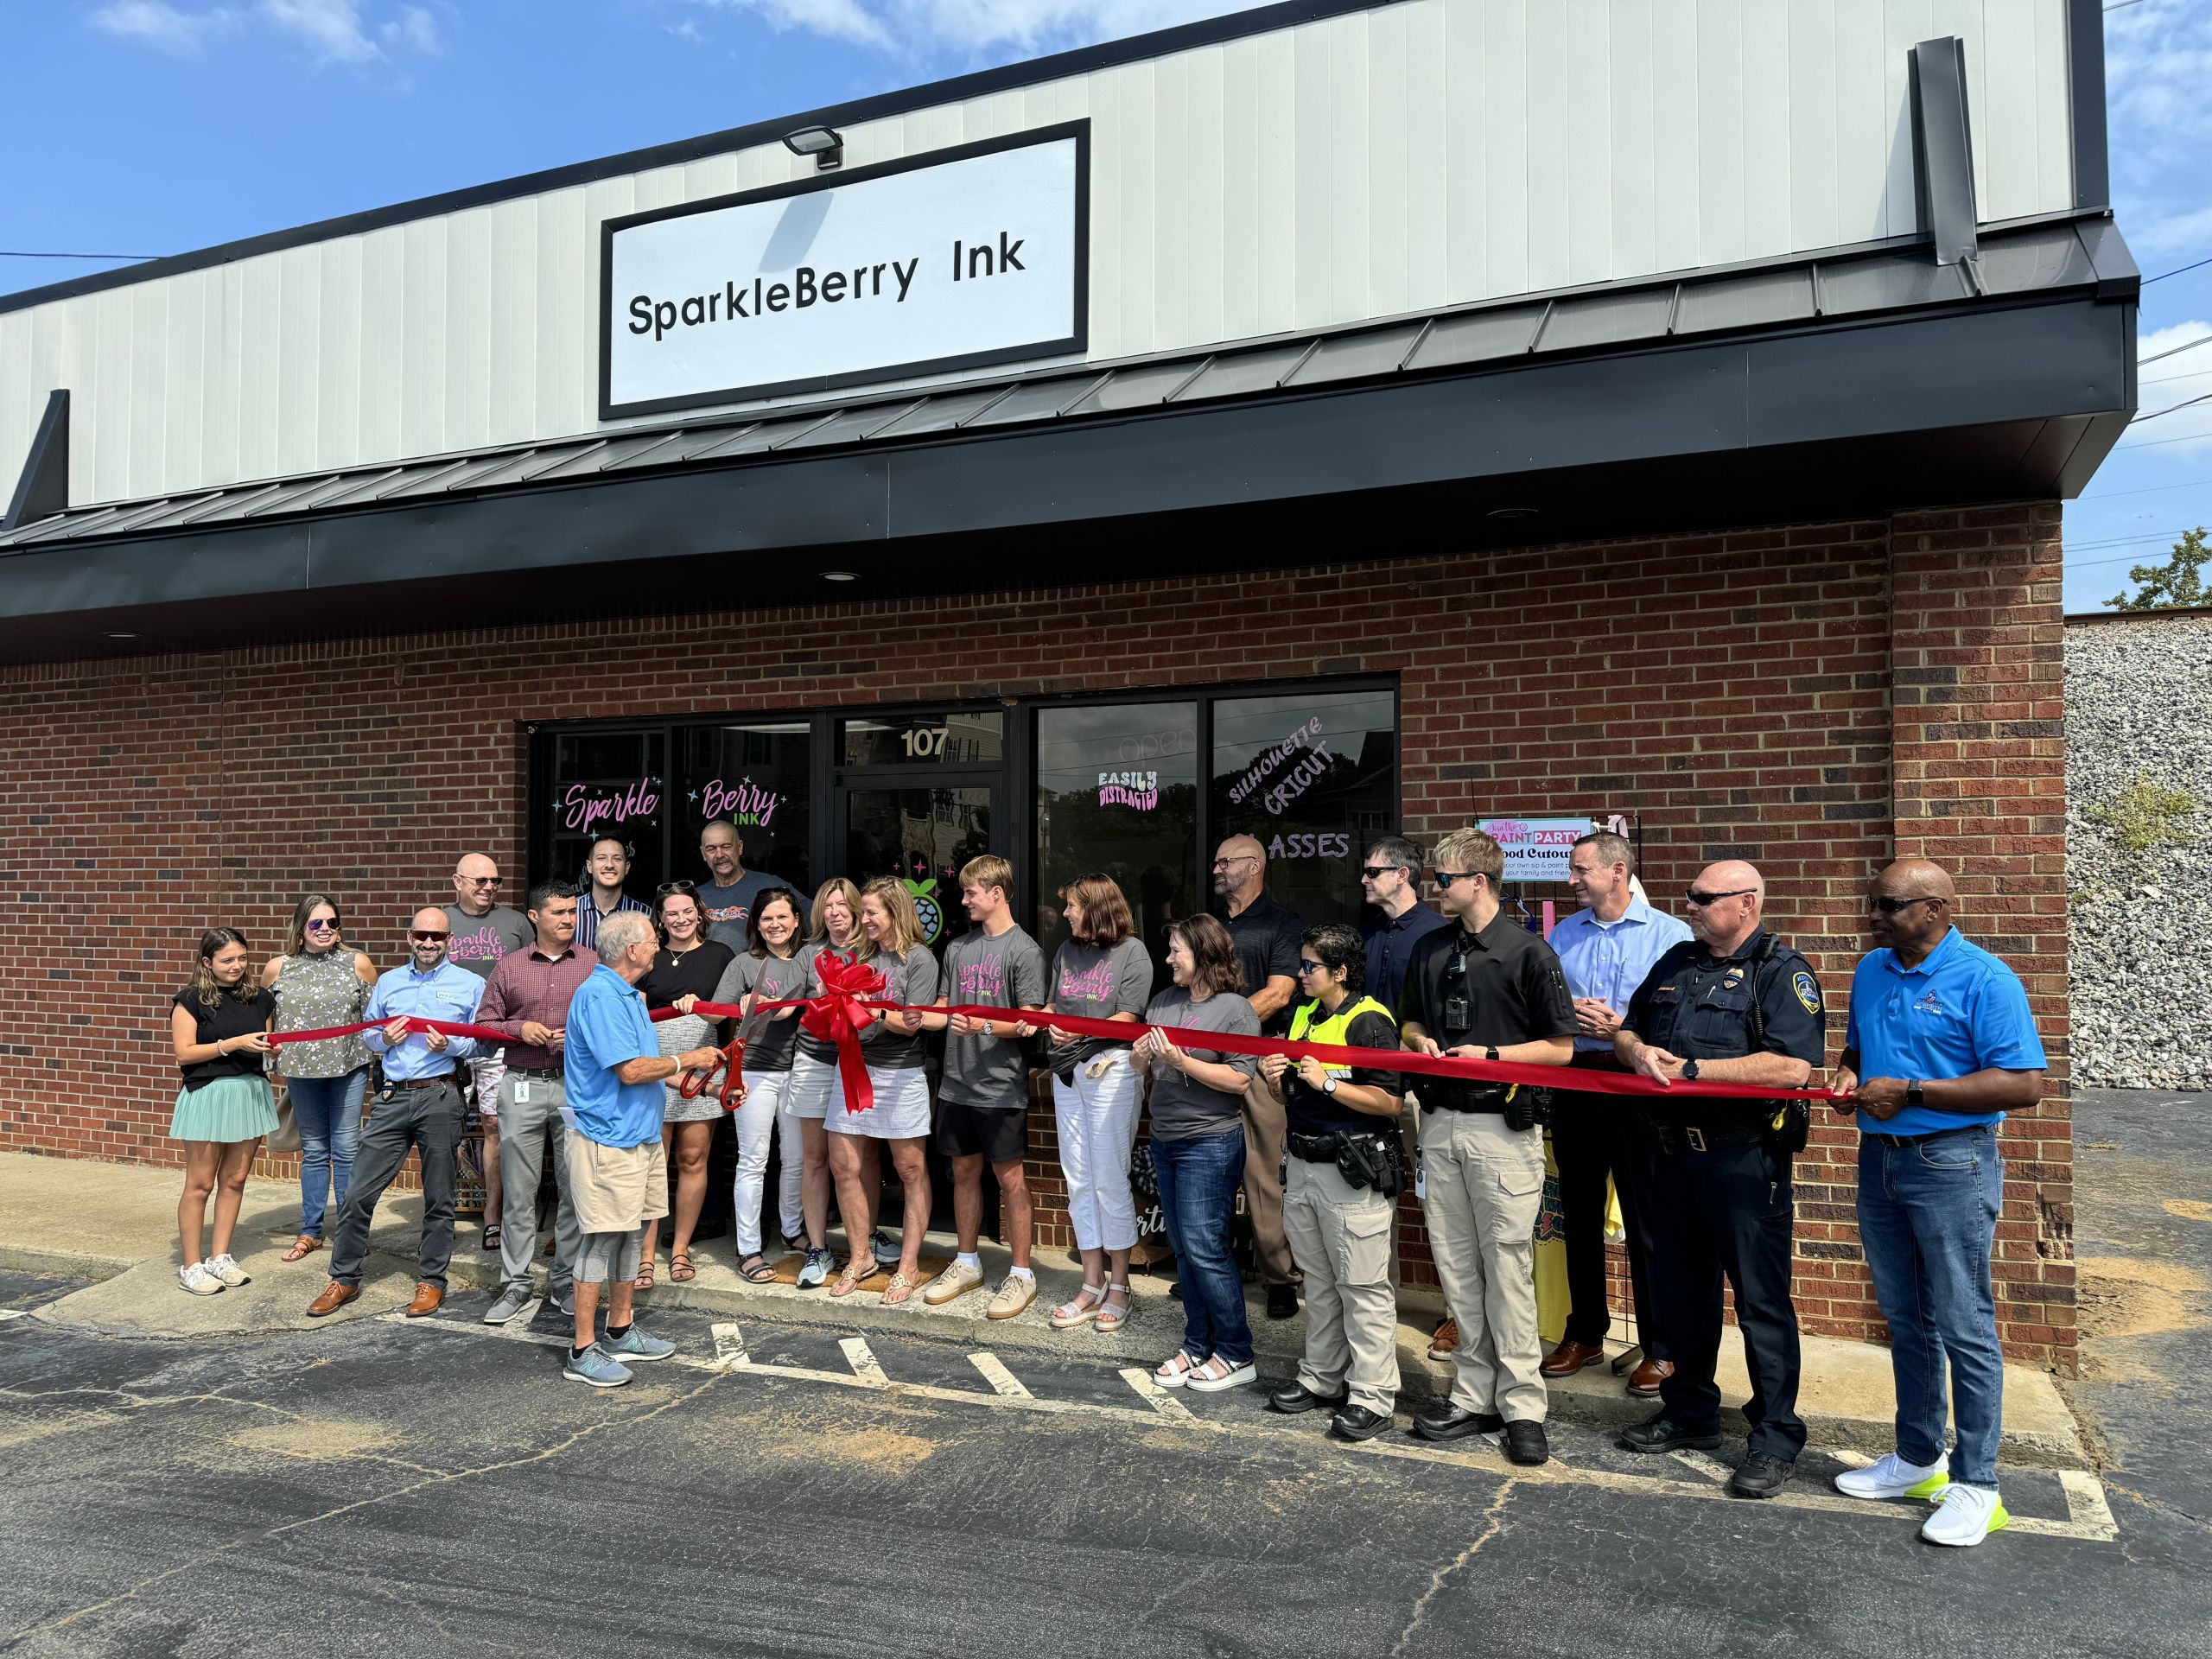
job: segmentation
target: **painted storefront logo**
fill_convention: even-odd
[[[614,788],[595,787],[580,783],[572,785],[554,807],[567,830],[593,834],[601,825],[607,828],[652,816],[659,807],[658,779],[645,779]]]
[[[1308,719],[1279,742],[1261,753],[1245,773],[1230,789],[1230,802],[1240,805],[1255,796],[1271,816],[1280,816],[1306,791],[1326,776],[1334,759],[1326,748],[1319,716]]]
[[[1150,811],[1158,806],[1158,774],[1156,771],[1099,772],[1098,776],[1098,803],[1103,806],[1122,806],[1140,811]]]
[[[787,798],[779,792],[763,789],[747,778],[730,784],[715,778],[690,793],[689,798],[698,804],[702,817],[708,820],[723,819],[739,827],[771,828],[773,817]]]

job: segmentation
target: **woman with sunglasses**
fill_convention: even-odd
[[[356,1035],[285,1046],[278,1050],[273,1069],[283,1077],[300,1140],[302,1201],[299,1235],[281,1259],[296,1262],[323,1246],[325,1215],[343,1209],[358,1142],[372,1058],[360,1036]],[[342,916],[333,900],[317,892],[299,899],[290,920],[284,954],[269,959],[260,976],[275,998],[276,1034],[359,1023],[376,980],[376,971],[368,956],[342,942]]]
[[[231,1247],[248,1173],[259,1141],[276,1128],[276,1117],[264,1071],[275,1002],[252,967],[247,940],[238,930],[218,927],[202,934],[192,981],[170,999],[172,1041],[181,1079],[169,1128],[170,1137],[186,1145],[186,1179],[177,1213],[182,1257],[179,1286],[194,1294],[208,1295],[251,1282],[232,1256]],[[203,1257],[201,1245],[209,1198],[214,1198],[213,1253]]]
[[[703,913],[690,880],[665,882],[658,889],[652,918],[662,946],[639,986],[650,1012],[673,1007],[678,1015],[655,1025],[662,1056],[673,1057],[708,1046],[713,1027],[707,1019],[690,1012],[696,1002],[710,1000],[734,955],[728,945],[705,938]],[[704,1090],[689,1100],[681,1096],[681,1073],[664,1086],[663,1142],[675,1155],[670,1275],[672,1281],[687,1281],[696,1276],[690,1247],[705,1197],[708,1161],[715,1122],[722,1114],[716,1091]],[[658,1218],[645,1222],[635,1289],[653,1287]]]
[[[733,1192],[734,1222],[740,1275],[751,1282],[765,1282],[775,1277],[762,1249],[762,1198],[771,1140],[780,1135],[779,1218],[786,1241],[826,1235],[826,1183],[813,1224],[804,1217],[804,1123],[785,1109],[800,1027],[795,1007],[750,1014],[735,1024],[737,1035],[744,1043],[742,1077],[744,1097],[736,1116],[738,1152]],[[815,947],[801,939],[799,896],[786,887],[761,890],[753,900],[747,922],[747,950],[734,958],[715,988],[714,1002],[745,1006],[804,998],[806,994]]]

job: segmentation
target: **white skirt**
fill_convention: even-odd
[[[865,1111],[855,1112],[845,1110],[842,1099],[824,1121],[828,1131],[887,1140],[923,1138],[930,1133],[931,1102],[926,1071],[920,1067],[879,1069],[872,1066],[867,1069],[874,1093],[874,1104]]]
[[[844,1116],[842,1080],[836,1062],[817,1059],[802,1052],[795,1054],[789,1081],[782,1098],[780,1110],[791,1117],[820,1121],[830,1116]]]

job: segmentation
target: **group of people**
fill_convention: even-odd
[[[1751,1498],[1781,1491],[1804,1443],[1791,1281],[1791,1159],[1803,1147],[1827,1024],[1821,982],[1803,957],[1764,927],[1764,880],[1748,862],[1709,865],[1685,895],[1687,924],[1647,901],[1626,840],[1600,830],[1576,842],[1569,876],[1585,906],[1544,938],[1505,912],[1503,849],[1476,829],[1446,834],[1429,854],[1395,835],[1369,847],[1359,875],[1380,922],[1307,927],[1265,893],[1265,851],[1249,836],[1224,841],[1212,863],[1221,911],[1170,924],[1162,991],[1118,883],[1089,874],[1058,894],[1069,935],[1051,960],[1013,918],[1014,869],[986,855],[959,872],[969,928],[935,955],[903,882],[827,880],[810,899],[742,869],[737,831],[715,823],[701,842],[714,881],[664,883],[650,907],[622,893],[627,851],[611,837],[591,849],[589,887],[537,883],[521,917],[496,905],[497,867],[473,855],[455,870],[456,903],[414,916],[409,963],[378,976],[323,894],[300,901],[285,954],[255,971],[242,935],[211,930],[173,1016],[181,1088],[171,1133],[190,1143],[181,1221],[186,1288],[204,1294],[246,1282],[229,1249],[253,1141],[275,1126],[263,1071],[274,1036],[365,1021],[362,1035],[283,1044],[277,1056],[302,1141],[302,1225],[288,1260],[318,1249],[332,1185],[340,1217],[319,1317],[355,1298],[373,1207],[411,1146],[422,1150],[425,1214],[413,1316],[441,1306],[451,1245],[461,1065],[469,1065],[508,1196],[494,1324],[520,1317],[537,1298],[536,1191],[549,1159],[560,1192],[549,1295],[575,1325],[565,1375],[605,1387],[671,1350],[632,1320],[667,1217],[671,1278],[689,1279],[715,1097],[677,1084],[723,1062],[702,1003],[737,1006],[743,1057],[734,1203],[740,1274],[765,1281],[764,1191],[772,1142],[783,1166],[779,1219],[801,1285],[844,1299],[882,1276],[881,1300],[940,1306],[987,1290],[989,1318],[1017,1318],[1036,1301],[1033,1207],[1025,1177],[1032,1038],[1042,1033],[1082,1281],[1050,1323],[1119,1332],[1131,1317],[1132,1156],[1141,1114],[1178,1273],[1184,1340],[1153,1372],[1160,1386],[1211,1392],[1255,1382],[1254,1343],[1230,1236],[1241,1189],[1270,1316],[1308,1315],[1299,1373],[1268,1397],[1277,1412],[1328,1411],[1333,1433],[1363,1440],[1389,1426],[1396,1402],[1397,1199],[1414,1189],[1451,1318],[1436,1342],[1456,1368],[1449,1399],[1413,1419],[1425,1440],[1496,1435],[1516,1463],[1545,1462],[1547,1384],[1607,1357],[1603,1222],[1608,1182],[1621,1196],[1643,1363],[1627,1385],[1661,1405],[1620,1444],[1652,1454],[1718,1446],[1723,1281],[1733,1290],[1751,1386],[1747,1447],[1729,1490]],[[2044,1061],[2018,978],[1955,929],[1950,877],[1926,860],[1901,859],[1874,878],[1833,1107],[1860,1125],[1859,1230],[1891,1336],[1899,1401],[1896,1451],[1836,1483],[1853,1497],[1935,1498],[1924,1537],[1968,1545],[2005,1523],[1994,1469],[2002,1369],[1988,1266],[2003,1184],[1997,1124],[2041,1098]],[[849,1110],[835,1042],[799,1023],[796,1002],[834,991],[855,962],[885,982],[858,1037],[871,1100]],[[1538,1336],[1533,1249],[1549,1127],[1567,1230],[1572,1313],[1549,1354]],[[1399,1070],[1387,1057],[1408,1054],[1636,1073],[1668,1089],[1632,1096]],[[957,1240],[952,1263],[924,1278],[930,1137],[951,1164]],[[1011,1268],[989,1287],[979,1255],[985,1168],[997,1185]],[[1268,1051],[1264,1037],[1370,1052],[1348,1066]],[[897,1241],[877,1212],[886,1150],[902,1198]],[[410,1015],[491,1028],[501,1043],[409,1028]],[[1128,1039],[1057,1026],[1054,1016],[1132,1026]],[[934,1103],[925,1033],[945,1033]],[[840,1265],[829,1245],[833,1198],[849,1247]],[[213,1254],[200,1254],[208,1197],[216,1198]],[[371,1057],[383,1081],[360,1129]],[[1705,1082],[1777,1091],[1707,1094]]]

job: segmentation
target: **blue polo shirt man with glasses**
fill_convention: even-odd
[[[1989,1267],[2005,1176],[1997,1135],[2006,1111],[2031,1109],[2044,1095],[2046,1060],[2020,980],[2002,961],[1965,938],[1950,921],[1956,898],[1949,873],[1925,858],[1896,861],[1875,877],[1868,899],[1868,929],[1876,947],[1854,972],[1846,1045],[1833,1085],[1861,1131],[1857,1211],[1862,1243],[1890,1336],[1897,1397],[1897,1448],[1872,1466],[1837,1476],[1837,1488],[1853,1497],[1934,1498],[1936,1506],[1920,1532],[1929,1542],[1968,1547],[2009,1523],[1996,1480],[2004,1369]],[[1943,1449],[1947,1415],[1956,1421],[1956,1443],[1946,1463]]]

